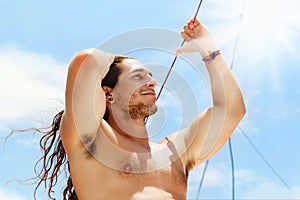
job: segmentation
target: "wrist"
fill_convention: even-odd
[[[201,56],[202,56],[203,59],[205,57],[208,56],[214,52],[218,50],[218,49],[215,45],[211,45],[213,46],[203,48],[200,52],[199,50]]]
[[[202,54],[202,60],[207,63],[208,62],[210,62],[214,60],[217,56],[221,54],[221,51],[220,50],[217,50],[213,51],[207,51],[207,55],[203,56]]]

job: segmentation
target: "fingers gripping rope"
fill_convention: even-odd
[[[159,98],[162,91],[163,90],[167,80],[168,80],[168,78],[176,62],[177,58],[177,56],[175,56],[175,57],[167,74],[165,79],[164,80],[162,85],[157,96],[157,100]],[[200,0],[200,2],[197,8],[196,12],[194,16],[194,20],[196,19],[200,9],[203,0]],[[184,45],[185,41],[184,39],[180,47],[182,47]]]

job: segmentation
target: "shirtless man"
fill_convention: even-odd
[[[208,29],[196,19],[191,19],[184,27],[181,35],[187,42],[185,46],[179,49],[176,53],[189,52],[199,52],[202,58],[206,58],[205,64],[210,76],[213,106],[200,114],[187,128],[171,134],[158,144],[150,142],[144,122],[146,117],[156,112],[156,95],[154,90],[156,83],[152,76],[151,72],[135,59],[131,58],[113,56],[96,49],[90,49],[84,50],[77,54],[70,65],[68,75],[66,90],[66,106],[62,119],[60,129],[61,138],[68,157],[71,175],[76,194],[80,200],[111,200],[170,199],[182,200],[186,198],[188,172],[215,154],[226,142],[244,115],[245,109],[242,95],[238,85],[230,69],[222,57],[218,52],[211,35]],[[116,84],[104,79],[108,73],[117,74]],[[114,62],[116,72],[109,72],[109,66]]]

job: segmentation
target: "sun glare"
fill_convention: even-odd
[[[299,2],[296,3],[295,0],[246,0],[245,8],[243,18],[243,22],[242,27],[244,38],[246,37],[247,47],[248,45],[249,50],[253,50],[257,53],[268,52],[273,51],[274,54],[279,50],[285,50],[292,51],[292,38],[288,35],[289,29],[289,24],[296,19],[300,19],[299,11],[295,7]]]
[[[247,0],[244,8],[244,12],[242,16],[242,26],[239,50],[241,50],[248,56],[244,58],[247,59],[251,58],[249,61],[253,62],[251,68],[257,72],[263,72],[259,74],[269,74],[270,85],[274,88],[281,88],[281,81],[280,73],[283,69],[281,65],[279,65],[279,59],[286,59],[287,63],[291,56],[294,55],[296,46],[295,39],[296,31],[292,32],[291,26],[295,26],[299,25],[300,19],[299,5],[299,3],[294,0]]]
[[[213,23],[220,22],[217,27],[212,27],[219,44],[223,45],[224,44],[229,45],[234,43],[239,27],[239,21],[241,18],[241,25],[239,45],[239,50],[245,50],[254,55],[266,53],[267,51],[269,55],[271,50],[275,54],[283,50],[293,55],[295,46],[294,42],[300,31],[300,7],[299,0],[233,0],[223,1],[213,0],[208,7],[209,9],[203,11]]]
[[[219,44],[224,51],[228,52],[228,61],[232,58],[239,62],[239,70],[250,70],[251,68],[252,73],[256,73],[256,80],[266,81],[266,74],[272,87],[280,88],[281,84],[281,73],[284,69],[283,63],[288,63],[291,57],[298,56],[297,43],[300,33],[300,4],[299,0],[232,0],[224,1],[212,0],[213,2],[208,6],[207,15],[212,22],[220,22],[213,30]],[[235,44],[237,38],[239,38],[237,47]],[[231,52],[235,52],[234,57]],[[235,51],[235,46],[237,51]]]

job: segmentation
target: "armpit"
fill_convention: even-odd
[[[81,137],[82,144],[86,151],[86,153],[88,156],[88,158],[90,158],[95,154],[96,150],[96,144],[95,135],[93,134],[86,134],[82,136]]]

